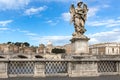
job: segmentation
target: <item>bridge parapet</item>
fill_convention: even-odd
[[[88,76],[92,76],[107,75],[111,74],[113,75],[120,74],[120,59],[118,58],[105,57],[99,58],[95,56],[78,56],[72,56],[72,58],[64,59],[66,58],[58,59],[53,59],[39,58],[32,57],[30,58],[15,58],[11,57],[7,58],[0,58],[0,78],[14,77],[21,76],[30,76],[37,77],[54,76],[66,76],[73,77]],[[36,55],[32,55],[30,56],[34,56]]]

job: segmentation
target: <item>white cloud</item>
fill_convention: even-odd
[[[53,45],[62,45],[66,44],[70,42],[69,40],[71,39],[71,36],[43,36],[39,37],[30,37],[30,39],[35,41],[36,42],[38,43],[36,44],[44,43],[42,44],[47,44],[48,41],[52,41],[53,43]]]
[[[88,14],[87,12],[88,17],[92,17],[97,15],[95,14],[99,11],[99,7],[93,7],[89,8]],[[66,13],[62,13],[62,19],[65,21],[70,21],[70,17],[71,17],[69,12],[64,12]]]
[[[110,31],[101,32],[93,34],[91,34],[87,35],[91,38],[89,42],[91,43],[89,44],[92,44],[104,42],[120,42],[120,29],[114,29]]]
[[[25,34],[27,38],[28,37],[30,41],[34,42],[34,44],[41,44],[39,43],[47,44],[48,41],[52,41],[53,43],[53,45],[64,45],[70,43],[70,38],[71,40],[72,36],[39,36],[38,34],[27,31],[26,30],[16,29],[16,31],[24,34],[24,36]]]
[[[25,14],[26,15],[31,15],[36,14],[40,12],[45,10],[47,7],[45,6],[41,6],[43,7],[33,8],[28,9],[24,12]]]
[[[96,14],[99,10],[99,8],[97,7],[91,7],[90,9],[89,7],[88,16],[88,17],[92,17],[96,15]]]
[[[116,18],[119,19],[120,19],[120,17]]]
[[[28,32],[24,35],[31,36],[36,36],[38,34]]]
[[[53,21],[52,20],[48,20],[47,23],[52,23]]]
[[[64,12],[66,13],[62,13],[62,17],[64,21],[70,21],[70,13],[68,12]]]
[[[53,21],[54,20],[49,20],[45,22],[53,26],[58,25],[56,24],[60,21],[59,20]]]
[[[99,26],[111,27],[120,26],[120,19],[118,18],[116,19],[105,19],[107,20],[103,19],[100,21],[101,20],[97,21],[89,21],[88,20],[87,25],[95,27],[94,26],[96,27]]]
[[[24,30],[16,29],[18,32],[27,33],[30,31]]]
[[[104,3],[103,8],[109,8],[110,6],[111,5],[105,4]]]
[[[72,2],[77,2],[81,0],[68,0],[70,1],[66,0],[37,0],[40,2],[61,2],[65,3]]]
[[[10,23],[14,21],[12,20],[6,20],[4,21],[0,21],[0,26],[5,26]]]
[[[19,32],[24,33],[24,35],[31,36],[29,37],[36,36],[38,35],[35,33],[30,32],[26,30],[15,29]]]
[[[9,30],[9,28],[0,28],[0,31],[4,31]]]
[[[95,14],[99,13],[97,12],[106,8],[109,8],[111,6],[107,4],[101,4],[101,6],[98,5],[93,7],[88,7],[89,11],[88,12],[88,17],[93,17],[97,15]]]
[[[22,8],[27,5],[29,4],[30,0],[0,0],[0,8],[1,10],[5,10],[8,9],[8,10],[12,9],[13,10]]]

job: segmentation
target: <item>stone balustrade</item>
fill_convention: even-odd
[[[120,73],[120,59],[112,59],[107,57],[107,61],[104,56],[104,58],[98,58],[95,56],[83,57],[82,55],[82,59],[80,56],[76,58],[76,56],[70,59],[54,59],[36,58],[32,58],[36,55],[31,55],[32,57],[26,58],[13,58],[9,56],[10,57],[4,58],[0,58],[0,78],[14,77],[23,76],[43,77],[50,76],[61,76],[78,77],[91,76],[108,75],[119,75]]]

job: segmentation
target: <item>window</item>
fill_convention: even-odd
[[[114,48],[112,48],[112,53],[114,53]]]

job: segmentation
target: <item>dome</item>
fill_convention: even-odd
[[[50,41],[48,41],[47,45],[52,45],[52,42]]]

